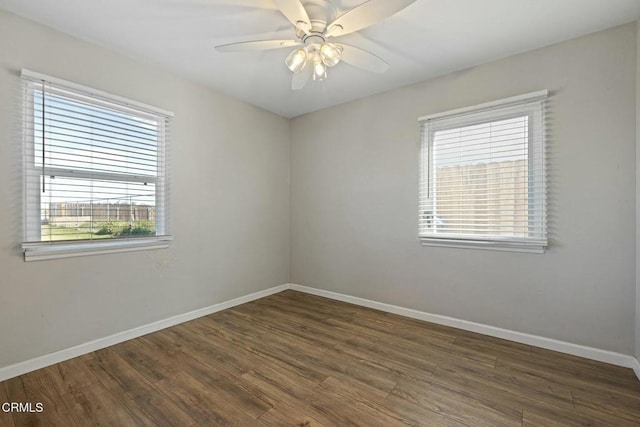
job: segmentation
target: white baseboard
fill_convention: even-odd
[[[633,369],[635,373],[639,380],[640,380],[640,361],[636,358],[633,364]]]
[[[324,297],[399,315],[425,321],[491,336],[529,345],[573,355],[611,364],[628,368],[632,368],[640,380],[640,365],[635,357],[618,353],[552,339],[509,330],[473,322],[396,306],[366,299],[290,283],[289,288],[298,291]]]
[[[20,375],[132,339],[204,316],[290,289],[404,316],[517,342],[633,369],[640,380],[640,364],[635,357],[613,352],[518,332],[449,317],[401,307],[357,297],[295,284],[285,284],[207,307],[158,321],[53,353],[8,366],[0,369],[0,382]]]
[[[0,382],[48,366],[132,339],[201,317],[252,301],[289,289],[289,285],[285,284],[220,303],[158,321],[122,332],[39,357],[12,365],[0,368]]]

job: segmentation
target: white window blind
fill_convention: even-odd
[[[421,118],[420,122],[422,139],[419,220],[419,237],[423,244],[464,247],[482,247],[496,249],[535,252],[542,252],[547,245],[546,216],[545,143],[544,119],[547,91],[543,91],[477,106]]]
[[[167,247],[157,242],[169,240],[169,184],[168,178],[169,127],[172,113],[30,71],[22,70],[23,96],[24,212],[24,247],[26,259],[39,257],[55,258],[57,254],[86,254],[123,250],[143,249],[147,247]]]

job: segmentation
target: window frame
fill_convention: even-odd
[[[544,253],[548,245],[547,237],[546,156],[545,105],[548,94],[547,89],[508,98],[422,117],[418,119],[421,129],[419,183],[419,229],[418,238],[423,246],[436,246],[473,249],[484,249],[515,252]],[[430,232],[425,232],[422,219],[425,214],[425,205],[429,205],[433,192],[434,178],[432,165],[434,136],[435,132],[510,119],[528,116],[528,157],[528,209],[529,221],[535,224],[534,228],[540,231],[540,235],[527,237],[505,236],[479,236],[471,234],[461,234]],[[540,162],[539,168],[531,166]],[[435,208],[431,216],[436,217]]]
[[[23,130],[22,140],[23,160],[23,237],[22,248],[25,261],[33,261],[122,252],[168,248],[173,238],[169,232],[169,173],[168,169],[169,143],[169,125],[174,113],[102,91],[25,69],[21,69],[21,78],[23,93],[23,106],[22,110]],[[71,100],[85,101],[88,96],[94,103],[101,104],[105,109],[125,113],[129,112],[139,117],[147,116],[163,123],[158,130],[157,160],[157,177],[143,176],[114,172],[104,172],[88,171],[71,167],[53,167],[36,164],[33,129],[27,130],[28,123],[34,124],[35,110],[34,95],[39,92],[38,85],[43,87],[47,84],[51,86],[46,90],[52,93],[58,91],[59,95]],[[155,187],[155,216],[156,236],[116,238],[112,239],[43,241],[40,230],[32,224],[41,222],[41,192],[29,187],[28,183],[41,179],[43,173],[47,176],[94,180],[103,180],[111,182],[153,183]]]

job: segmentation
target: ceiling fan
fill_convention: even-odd
[[[295,90],[302,89],[311,78],[316,81],[324,80],[327,76],[327,70],[342,61],[359,68],[378,73],[384,73],[390,67],[383,59],[367,51],[351,45],[333,41],[332,39],[361,30],[397,13],[417,0],[369,0],[351,9],[337,17],[337,10],[330,0],[274,0],[276,5],[282,13],[294,26],[297,39],[285,40],[261,40],[232,43],[216,46],[219,52],[236,52],[296,47],[285,59],[285,64],[293,73],[291,88]]]

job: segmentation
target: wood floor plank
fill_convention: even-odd
[[[412,328],[405,325],[398,324],[397,321],[391,321],[386,317],[375,318],[371,316],[365,317],[357,316],[352,319],[347,321],[340,319],[332,318],[325,321],[326,324],[340,326],[359,334],[369,334],[377,337],[381,339],[385,338],[391,340],[401,338],[409,342],[420,343],[420,344],[429,345],[433,342],[454,342],[455,336],[425,329]]]
[[[210,390],[215,392],[218,397],[223,399],[241,410],[254,419],[258,418],[272,407],[267,400],[262,400],[262,394],[251,387],[244,384],[244,380],[240,377],[233,380],[228,378],[218,370],[192,359],[192,361],[183,366],[183,372],[196,379]]]
[[[348,376],[341,374],[336,374],[329,377],[318,386],[315,390],[320,390],[324,388],[330,388],[338,394],[347,394],[353,397],[361,400],[376,399],[383,399],[387,397],[395,387],[395,384],[387,389],[381,389],[377,388]]]
[[[51,424],[54,425],[65,425],[73,426],[77,425],[71,415],[65,398],[55,394],[50,390],[45,387],[31,387],[36,384],[33,380],[40,372],[35,370],[34,372],[18,377],[10,379],[0,384],[5,386],[7,400],[10,402],[24,403],[29,402],[34,404],[39,403],[43,404],[43,413],[12,413],[12,417],[16,426],[22,426],[26,425],[35,426]]]
[[[0,427],[15,427],[13,416],[10,412],[4,412],[0,413]],[[0,404],[5,402],[6,401],[2,401]]]
[[[638,426],[638,423],[622,418],[587,409],[576,409],[559,408],[552,405],[548,405],[543,408],[525,406],[523,410],[523,426],[532,427],[547,426],[551,427],[578,426],[598,426],[625,427]]]
[[[0,400],[44,403],[44,413],[0,414],[0,427],[35,426],[148,425],[184,426],[215,425],[246,426],[469,426],[640,425],[640,384],[631,370],[425,322],[294,291],[287,291],[141,337],[0,383]]]
[[[503,426],[520,426],[522,421],[522,413],[520,409],[497,403],[488,399],[476,395],[456,385],[446,384],[436,381],[416,383],[402,381],[393,391],[392,394],[438,413],[442,414],[459,422],[470,425]]]
[[[115,395],[118,395],[122,390],[126,390],[126,393],[133,397],[141,395],[148,391],[152,387],[152,383],[134,367],[123,359],[116,353],[108,349],[103,349],[95,352],[92,360],[85,362],[87,366],[104,386]]]
[[[232,346],[234,353],[239,350],[248,353],[253,357],[257,357],[259,361],[255,364],[254,368],[259,368],[263,366],[269,366],[273,368],[281,368],[292,372],[295,377],[314,382],[319,382],[324,380],[327,376],[313,366],[308,366],[303,363],[295,363],[278,353],[273,353],[261,348],[257,343],[248,341],[236,341],[237,346],[233,344],[234,341],[225,342],[224,340],[220,340],[218,344],[222,347]]]
[[[603,373],[594,374],[591,368],[582,370],[577,367],[564,367],[553,358],[543,359],[532,355],[530,358],[517,356],[499,357],[496,363],[496,369],[524,377],[537,378],[552,384],[562,385],[575,390],[582,390],[609,392],[615,391],[621,394],[627,394],[631,396],[639,396],[640,390],[632,382],[627,386],[620,384],[618,380],[612,379],[606,375],[611,366],[603,363],[599,366]],[[633,370],[627,369],[627,376],[633,376]]]
[[[468,425],[449,417],[439,411],[434,411],[427,408],[422,405],[412,402],[395,394],[391,393],[388,397],[378,403],[382,406],[395,413],[407,420],[410,420],[412,425],[429,427],[434,426],[438,427],[442,426],[455,427],[466,426]]]
[[[135,339],[110,347],[110,351],[117,353],[124,360],[131,365],[148,380],[153,383],[165,379],[169,376],[179,371],[178,367],[170,361],[167,361],[165,357],[159,357],[146,342],[141,339]]]
[[[49,393],[60,395],[74,392],[79,389],[98,382],[97,379],[91,370],[78,358],[69,360],[64,363],[59,363],[30,373],[24,376],[23,381],[28,389],[37,389],[42,388],[47,389]]]
[[[321,381],[312,381],[285,367],[274,364],[264,364],[253,369],[243,374],[241,378],[261,390],[269,400],[272,406],[281,401],[291,399],[304,400],[310,393]]]
[[[225,338],[231,343],[241,346],[246,346],[249,350],[257,355],[274,361],[283,363],[307,372],[314,378],[324,380],[333,369],[343,370],[348,368],[326,356],[326,350],[311,343],[282,337],[282,334],[273,332],[247,322],[235,319],[233,323],[226,319],[218,317],[216,325],[210,325],[210,332]],[[253,337],[254,333],[258,335],[257,339]]]
[[[386,389],[390,390],[395,384],[395,380],[382,375],[376,370],[364,364],[358,363],[343,363],[339,358],[335,357],[327,348],[319,347],[311,341],[305,340],[301,340],[296,336],[290,335],[284,331],[280,330],[266,328],[255,323],[244,319],[241,320],[235,319],[237,323],[243,324],[247,327],[262,330],[263,337],[274,343],[281,349],[286,349],[288,355],[290,355],[307,358],[310,365],[315,367],[320,370],[327,376],[337,373],[347,374],[373,386],[382,389]],[[433,370],[433,364],[428,367]]]
[[[309,294],[305,294],[292,290],[288,290],[253,302],[256,304],[269,304],[276,302],[276,307],[281,307],[285,305],[295,306],[299,308],[304,312],[309,312],[322,313],[331,317],[349,317],[371,311],[371,309],[319,296]]]
[[[605,364],[592,360],[587,359],[546,349],[532,347],[531,354],[535,361],[542,366],[553,368],[563,371],[573,376],[581,378],[587,381],[594,381],[612,386],[618,386],[625,390],[632,390],[636,392],[640,392],[640,381],[635,377],[629,374],[629,368],[625,368],[617,366]]]
[[[189,413],[178,406],[164,393],[156,387],[152,387],[147,391],[140,395],[135,396],[131,401],[127,400],[125,404],[127,408],[135,407],[147,416],[155,426],[164,426],[168,427],[179,426],[194,426],[198,423],[191,417]]]
[[[387,379],[391,382],[396,383],[401,379],[417,380],[431,377],[437,366],[433,361],[428,360],[420,360],[420,368],[417,369],[399,358],[396,358],[395,354],[386,354],[378,351],[379,347],[372,346],[365,349],[350,346],[338,345],[329,353],[341,357],[356,360],[361,364],[368,366],[371,369],[379,376]]]
[[[102,385],[111,392],[124,408],[132,412],[140,411],[157,425],[171,426],[176,425],[191,425],[196,422],[185,412],[178,407],[163,394],[146,378],[114,352],[108,349],[104,349],[93,353],[93,358],[84,362],[94,373]]]
[[[322,352],[331,345],[329,341],[320,337],[279,322],[277,318],[263,317],[255,315],[251,316],[244,316],[234,312],[224,312],[224,318],[237,325],[242,325],[249,330],[259,332],[264,339],[271,340],[275,340],[288,346],[293,346],[304,351],[309,350],[314,352],[318,349]]]
[[[187,354],[197,360],[213,363],[231,375],[240,376],[256,365],[263,363],[263,360],[250,351],[243,347],[233,345],[226,341],[197,329],[197,325],[191,323],[182,325],[180,329],[173,329],[166,334],[154,334],[147,337],[149,341],[153,342],[161,348],[166,348],[172,342],[180,342],[184,344],[179,351]]]
[[[154,423],[139,410],[126,408],[105,388],[101,386],[90,385],[65,395],[59,397],[66,402],[72,417],[77,425],[82,426],[92,425],[95,426],[152,426]],[[57,424],[51,423],[54,425],[64,425],[62,424]]]
[[[341,414],[358,425],[362,425],[369,426],[373,425],[388,426],[403,426],[410,425],[410,422],[400,415],[393,412],[375,403],[375,396],[371,400],[363,398],[361,394],[345,392],[343,387],[336,387],[338,383],[332,383],[325,381],[318,386],[309,400],[311,406],[317,410],[326,408],[341,407]]]
[[[222,339],[227,341],[227,345],[235,345],[248,351],[255,355],[267,360],[268,363],[278,364],[288,366],[296,371],[301,375],[312,380],[323,380],[328,376],[313,363],[316,361],[310,354],[305,354],[298,351],[292,352],[290,347],[281,348],[262,338],[253,338],[249,332],[240,332],[225,328],[224,324],[217,325],[211,324],[208,320],[204,320],[200,326],[204,326],[208,329],[209,333],[217,336]]]
[[[199,425],[240,426],[249,426],[254,424],[255,419],[229,402],[214,389],[212,389],[195,378],[185,373],[181,372],[161,381],[158,385],[175,403],[196,420]]]
[[[58,364],[31,372],[20,377],[9,380],[4,384],[11,391],[6,398],[12,402],[36,404],[43,404],[43,414],[46,413],[47,422],[56,425],[75,425],[69,407],[69,400],[60,397],[75,392],[84,387],[94,384],[98,379],[87,369],[79,359],[73,359],[62,364]],[[23,413],[13,412],[13,418],[15,425],[40,425],[44,415],[37,413]]]
[[[304,339],[310,339],[320,345],[327,346],[333,345],[337,342],[350,343],[364,343],[368,344],[376,342],[378,338],[374,335],[365,333],[354,334],[338,326],[328,327],[327,321],[317,322],[303,321],[297,316],[284,310],[275,310],[270,307],[265,308],[263,307],[256,311],[254,308],[243,308],[226,313],[241,316],[251,321],[262,321],[271,326],[296,335]]]
[[[512,342],[493,337],[479,336],[476,334],[461,334],[458,335],[453,343],[454,348],[461,347],[467,349],[471,349],[492,356],[496,358],[504,356],[518,355],[524,357],[531,357],[531,346]]]
[[[623,418],[636,423],[640,426],[640,396],[631,396],[613,391],[607,392],[596,390],[589,392],[581,389],[572,391],[574,401],[577,409],[588,408],[595,410],[604,414],[608,414],[619,418]]]
[[[268,425],[309,427],[314,426],[362,426],[362,423],[358,423],[344,414],[339,408],[333,407],[331,409],[322,407],[318,408],[314,407],[306,401],[297,401],[293,403],[285,401],[280,401],[269,412],[261,417],[260,420]]]
[[[0,411],[0,427],[15,427],[13,419],[13,415],[9,412]],[[6,390],[6,383],[0,382],[0,405],[6,403],[10,403]]]
[[[495,369],[488,369],[481,366],[467,365],[462,365],[454,363],[440,365],[432,377],[436,380],[440,380],[444,384],[455,384],[469,391],[474,390],[480,394],[485,394],[490,398],[509,403],[515,406],[543,404],[551,403],[557,406],[569,408],[574,408],[573,396],[570,388],[551,387],[546,383],[519,378],[517,376],[509,375]]]
[[[388,403],[387,398],[391,393],[381,396],[375,389],[371,389],[367,386],[361,383],[354,383],[349,377],[329,377],[318,386],[313,392],[323,395],[332,394],[337,396],[341,396],[353,405],[362,408],[366,407],[369,412],[374,412],[374,414],[382,414],[387,418],[389,422],[410,425],[414,425],[429,421],[436,425],[454,425],[453,420],[446,419],[430,411],[426,414],[427,411],[412,411],[392,409]]]
[[[470,348],[466,348],[461,346],[453,346],[456,337],[424,334],[414,331],[410,333],[396,327],[389,326],[389,329],[379,331],[375,328],[370,328],[371,324],[365,325],[360,325],[354,321],[350,326],[355,329],[359,327],[361,330],[370,331],[375,330],[379,332],[376,344],[387,351],[392,351],[400,347],[407,353],[420,355],[424,359],[435,361],[439,360],[446,360],[451,358],[462,359],[468,359],[485,365],[490,367],[494,367],[496,362],[496,356]],[[341,321],[332,319],[326,322],[331,325],[337,324],[344,325]]]
[[[306,321],[324,321],[332,317],[334,313],[324,312],[318,309],[310,310],[304,307],[300,307],[294,304],[289,303],[286,311]],[[255,303],[255,305],[267,307],[277,311],[282,309],[283,302],[276,297],[272,298],[267,298]],[[351,315],[343,315],[345,317],[350,319]]]
[[[324,425],[308,415],[292,414],[282,414],[273,409],[257,419],[265,426],[280,426],[284,427],[287,426],[310,427],[324,427]]]

